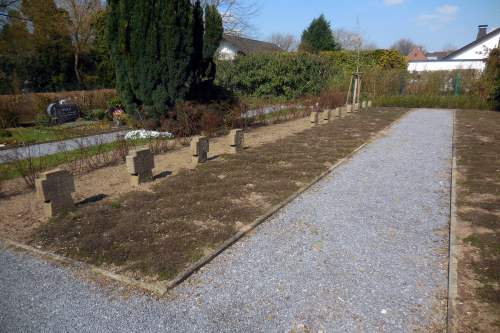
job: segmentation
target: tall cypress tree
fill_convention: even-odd
[[[222,18],[215,5],[207,5],[205,9],[205,30],[203,46],[203,59],[205,70],[205,76],[208,81],[213,82],[215,78],[216,70],[216,66],[213,58],[218,48],[223,37],[223,27]]]
[[[111,55],[116,68],[117,89],[122,100],[125,104],[128,112],[136,113],[140,107],[147,117],[156,118],[165,112],[166,108],[175,104],[176,100],[182,100],[188,92],[193,77],[192,58],[193,49],[192,26],[192,7],[189,0],[161,0],[157,1],[137,0],[109,0],[108,39]]]
[[[212,58],[222,38],[222,21],[216,7],[210,6],[203,19],[203,11],[199,0],[192,4],[190,0],[159,0],[155,1],[139,0],[109,0],[108,32],[110,52],[116,69],[116,84],[118,92],[129,113],[140,114],[136,111],[143,111],[146,117],[157,118],[178,101],[184,100],[206,77],[207,63],[213,64]],[[212,78],[216,74],[210,73]]]
[[[203,63],[204,59],[203,55],[204,41],[204,36],[205,30],[204,26],[203,9],[200,0],[197,0],[194,5],[193,12],[192,36],[193,42],[192,67],[196,69],[194,73],[194,83],[195,87],[199,85],[203,77],[204,73],[204,65]]]
[[[323,14],[321,16],[313,20],[308,28],[302,33],[301,42],[299,49],[303,51],[310,52],[331,51],[336,50],[340,48],[337,42],[335,41],[331,27],[330,22],[327,21]]]

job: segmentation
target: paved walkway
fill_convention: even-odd
[[[0,164],[22,159],[33,158],[55,154],[59,152],[65,152],[82,148],[113,142],[117,140],[120,135],[124,135],[127,131],[115,131],[117,132],[105,133],[78,138],[76,138],[59,141],[35,144],[8,149],[4,149],[0,150]]]
[[[229,332],[406,332],[419,328],[425,331],[436,330],[445,326],[447,274],[447,228],[448,224],[452,125],[452,111],[418,110],[406,116],[383,137],[365,148],[352,159],[291,203],[276,216],[262,225],[250,236],[236,244],[162,300],[139,296],[128,298],[110,297],[97,287],[78,280],[65,270],[29,257],[5,251],[0,256],[0,332]]]

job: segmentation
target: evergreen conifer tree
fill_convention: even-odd
[[[331,51],[340,49],[339,44],[335,41],[332,29],[330,24],[323,15],[313,20],[310,25],[307,29],[303,31],[299,48],[302,51],[310,52]]]
[[[128,111],[135,114],[142,109],[147,117],[157,118],[166,112],[167,108],[179,101],[185,100],[192,88],[197,86],[203,79],[207,59],[205,35],[209,36],[205,30],[210,31],[213,25],[203,21],[203,11],[199,1],[192,4],[190,0],[161,0],[154,2],[143,0],[109,0],[108,32],[110,51],[116,68],[117,90]],[[211,50],[220,40],[210,40]],[[214,6],[215,16],[220,16]],[[211,56],[216,52],[217,45]]]
[[[205,30],[203,46],[203,52],[204,74],[206,79],[212,83],[215,78],[216,70],[216,66],[213,58],[218,48],[223,37],[223,27],[222,18],[215,5],[207,5],[205,9]]]

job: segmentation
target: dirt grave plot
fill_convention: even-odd
[[[34,192],[25,188],[23,180],[19,178],[3,182],[0,197],[0,239],[9,239],[21,242],[28,242],[31,238],[32,230],[45,220],[42,204],[37,200]],[[134,189],[130,184],[130,176],[124,164],[101,168],[75,178],[75,202],[80,202],[84,200],[98,196],[104,196],[109,204],[118,196]],[[247,146],[256,147],[302,131],[311,127],[307,119],[299,119],[273,125],[254,128],[244,134]],[[192,159],[189,147],[183,147],[178,144],[171,147],[168,153],[155,156],[155,168],[153,172],[154,176],[160,179],[166,175],[174,175],[186,168],[192,168]],[[226,152],[226,146],[231,144],[230,137],[211,138],[212,147],[208,157],[213,158]],[[148,191],[154,183],[141,185],[141,190]]]
[[[461,332],[489,332],[500,331],[500,143],[500,113],[489,111],[468,111],[456,111],[455,138],[455,144],[457,167],[457,211],[458,215],[457,232],[458,244],[457,248],[458,260],[458,295],[455,327]]]
[[[273,206],[283,201],[381,130],[400,117],[407,110],[399,109],[375,109],[312,128],[308,120],[295,121],[301,125],[281,124],[287,135],[279,135],[278,125],[252,131],[245,136],[245,144],[251,147],[235,155],[221,155],[194,169],[177,167],[173,175],[133,192],[129,189],[115,192],[110,199],[82,206],[76,211],[49,222],[39,222],[25,229],[22,239],[31,245],[75,259],[87,262],[141,281],[150,282],[170,280],[189,265],[206,255],[233,235],[247,226]],[[182,166],[191,164],[191,155],[189,147],[174,153],[166,154],[165,162],[156,163],[157,172],[167,166],[173,169],[169,163],[175,161]],[[227,150],[226,145],[216,141],[212,157]],[[128,184],[127,172],[124,167],[122,183]]]

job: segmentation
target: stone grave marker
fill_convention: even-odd
[[[74,202],[71,193],[75,192],[74,177],[68,171],[59,169],[43,173],[40,178],[36,179],[35,184],[37,198],[43,202],[44,215],[49,218],[57,215],[63,212],[74,208]]]
[[[321,122],[326,123],[327,123],[331,120],[332,114],[332,110],[330,109],[326,109],[321,112]]]
[[[47,107],[47,112],[51,119],[52,123],[58,124],[62,124],[76,121],[80,115],[80,110],[77,104],[71,103],[52,103]]]
[[[319,124],[319,120],[320,116],[318,111],[314,110],[311,113],[310,118],[310,122],[315,125],[317,125]]]
[[[192,139],[191,144],[192,161],[195,166],[199,163],[204,163],[208,160],[209,144],[209,140],[207,137],[197,136]]]
[[[341,118],[345,118],[343,117],[347,116],[347,106],[345,105],[346,106],[341,106],[339,109],[339,115]]]
[[[362,103],[362,109],[366,109],[367,107],[367,103],[368,102],[364,101]]]
[[[351,104],[347,104],[346,107],[346,112],[348,113],[352,113],[353,111],[353,105]]]
[[[339,118],[340,116],[340,107],[338,107],[334,109],[332,113],[332,118]]]
[[[372,102],[370,99],[367,104],[368,109],[369,108],[372,108]]]
[[[149,149],[138,149],[130,152],[126,159],[126,163],[127,169],[131,177],[131,186],[137,186],[143,183],[148,182],[153,180],[154,159],[153,155]]]
[[[231,141],[230,148],[230,152],[232,153],[236,153],[242,151],[244,147],[244,131],[241,129],[234,129],[230,131],[229,136]]]

